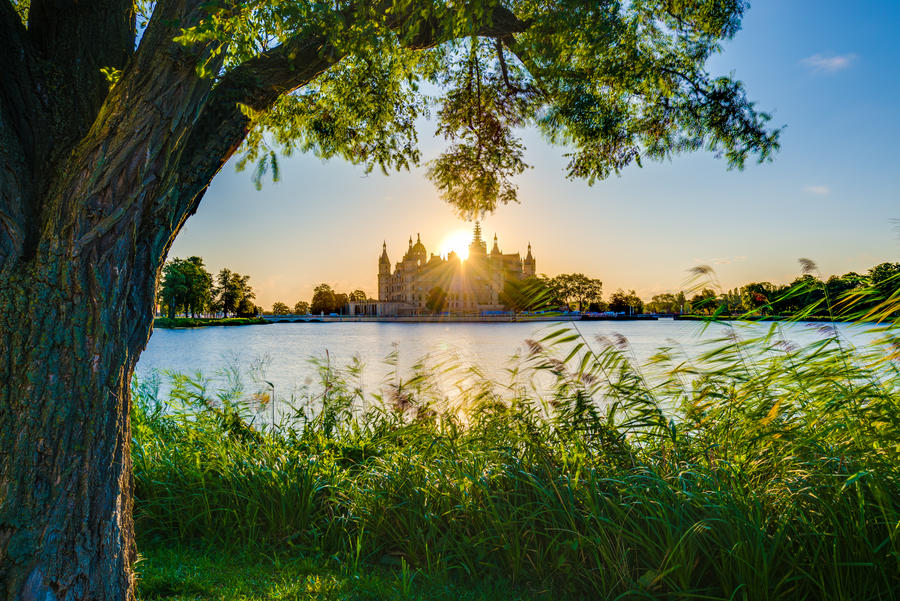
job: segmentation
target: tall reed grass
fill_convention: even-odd
[[[133,420],[137,532],[142,542],[188,542],[230,548],[256,547],[326,555],[356,569],[369,563],[392,564],[446,578],[503,579],[572,599],[900,599],[900,339],[894,326],[885,325],[880,343],[857,350],[826,325],[820,341],[800,349],[786,343],[777,324],[753,339],[726,335],[699,357],[685,358],[673,348],[661,349],[648,365],[635,366],[625,339],[589,340],[564,327],[528,343],[529,352],[510,368],[508,381],[496,382],[463,365],[421,363],[405,377],[395,372],[385,394],[364,395],[350,372],[321,365],[320,411],[312,417],[300,411],[275,425],[257,425],[259,407],[242,402],[234,392],[211,395],[196,379],[177,377],[170,399],[160,399],[138,385]],[[439,374],[457,375],[454,396],[449,396]]]

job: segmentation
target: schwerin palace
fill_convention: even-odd
[[[433,254],[429,256],[420,239],[414,244],[410,236],[408,250],[392,271],[385,241],[378,265],[378,302],[351,308],[353,313],[383,316],[405,316],[431,313],[426,306],[429,293],[439,287],[445,295],[444,311],[470,314],[504,310],[499,297],[507,280],[529,278],[536,274],[535,261],[529,244],[526,256],[523,260],[519,253],[502,253],[495,234],[492,248],[489,254],[483,240],[480,224],[476,223],[468,257],[465,262],[452,250],[445,259]]]

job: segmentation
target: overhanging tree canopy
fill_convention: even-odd
[[[596,180],[646,158],[661,159],[681,151],[708,148],[739,168],[750,158],[766,160],[777,147],[778,132],[767,129],[767,115],[755,111],[738,81],[705,73],[704,62],[738,29],[745,6],[743,0],[471,0],[309,0],[163,0],[133,4],[131,0],[0,0],[0,492],[0,581],[10,599],[120,599],[132,597],[133,531],[131,526],[129,380],[150,331],[156,278],[168,248],[221,166],[238,151],[262,173],[274,165],[275,151],[308,151],[388,170],[418,163],[415,121],[432,107],[449,148],[427,170],[445,198],[464,215],[475,215],[515,199],[514,177],[527,166],[515,128],[532,124],[567,149],[569,176]],[[434,88],[441,98],[433,104],[422,92]]]

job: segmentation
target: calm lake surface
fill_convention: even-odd
[[[395,352],[400,372],[408,372],[411,365],[427,354],[435,361],[452,356],[476,366],[489,376],[501,380],[513,354],[526,352],[526,339],[538,339],[562,327],[574,328],[598,351],[603,345],[597,338],[621,336],[627,339],[633,359],[642,364],[660,347],[673,346],[686,358],[698,357],[714,341],[735,332],[744,339],[764,334],[773,325],[768,323],[729,325],[715,324],[705,327],[697,322],[662,319],[658,321],[613,322],[518,323],[291,323],[233,327],[213,327],[177,330],[156,329],[137,365],[136,374],[141,381],[159,381],[162,397],[169,391],[165,372],[199,373],[209,380],[211,392],[227,383],[226,369],[239,376],[247,393],[268,392],[272,383],[279,399],[301,398],[317,383],[317,369],[309,359],[317,358],[335,367],[346,366],[357,356],[364,366],[362,381],[368,392],[376,391],[393,368],[384,361]],[[779,334],[787,341],[803,346],[826,336],[821,323],[778,324]],[[837,330],[848,343],[861,347],[879,336],[868,328],[838,323]]]

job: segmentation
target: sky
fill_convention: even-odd
[[[565,178],[565,148],[550,145],[533,129],[522,132],[530,169],[517,179],[520,203],[503,206],[482,221],[487,240],[497,234],[502,252],[522,252],[531,242],[539,274],[580,273],[602,280],[605,299],[619,288],[636,290],[645,300],[658,293],[684,289],[695,265],[711,265],[718,283],[726,290],[751,281],[787,282],[800,275],[799,257],[813,259],[824,276],[852,271],[862,272],[879,262],[900,260],[900,160],[897,153],[900,131],[900,1],[754,0],[740,31],[708,65],[712,74],[730,74],[743,81],[758,109],[772,113],[774,126],[785,126],[775,162],[729,171],[724,161],[704,152],[680,155],[668,162],[636,166],[592,186]],[[202,256],[211,272],[224,267],[249,275],[260,305],[268,310],[276,300],[290,304],[311,298],[314,286],[326,282],[339,291],[359,289],[377,297],[377,267],[383,240],[393,263],[403,256],[410,236],[419,234],[429,253],[439,253],[441,242],[452,232],[473,227],[457,218],[419,168],[385,176],[336,159],[325,162],[309,154],[280,159],[281,179],[256,191],[249,172],[236,172],[233,162],[225,166],[174,243],[168,257]],[[431,123],[423,122],[419,134],[424,163],[444,148]]]

